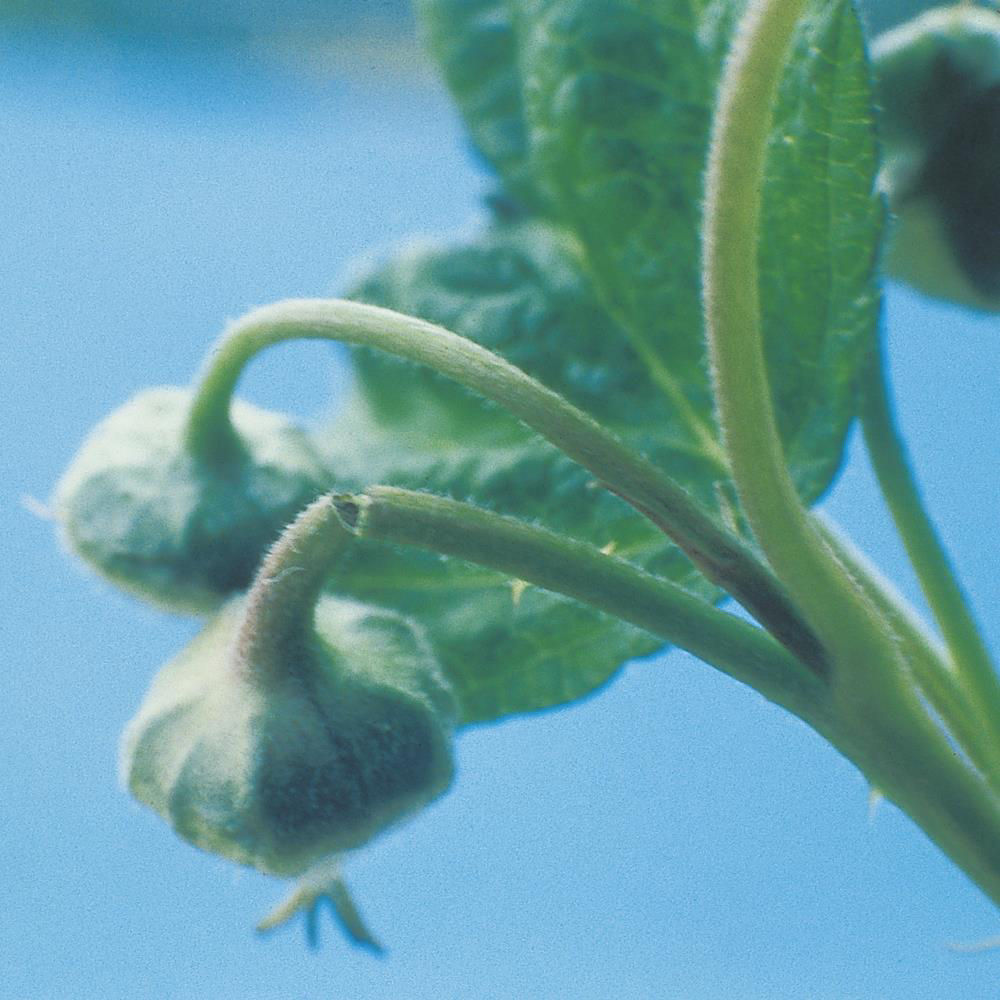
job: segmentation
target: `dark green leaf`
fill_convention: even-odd
[[[523,116],[520,80],[516,65],[516,42],[504,0],[416,0],[415,5],[427,46],[440,65],[446,81],[457,103],[476,148],[503,179],[509,191],[521,200],[532,204],[537,199],[527,163],[527,141]]]
[[[666,392],[707,410],[699,372],[703,351],[700,333],[699,236],[701,177],[707,145],[714,74],[710,59],[698,38],[698,22],[690,0],[514,0],[532,165],[542,185],[550,192],[560,219],[580,238],[587,266],[610,312],[618,318]]]
[[[851,2],[822,4],[799,37],[781,88],[769,150],[763,209],[760,267],[765,345],[776,409],[787,460],[807,501],[815,501],[838,473],[844,439],[855,412],[857,376],[874,341],[880,305],[877,258],[884,213],[874,185],[879,163],[873,120],[872,93],[861,28]]]
[[[535,221],[494,228],[459,246],[418,245],[403,251],[354,290],[351,296],[436,322],[500,354],[599,419],[620,430],[670,419],[670,408],[648,378],[644,364],[601,305],[580,266],[574,241],[555,228]],[[525,436],[514,421],[504,419],[494,410],[484,410],[481,400],[445,377],[375,351],[361,350],[354,352],[360,383],[371,405],[382,419],[398,421],[406,414],[433,408],[465,436],[473,429],[490,437]],[[386,393],[386,387],[406,379],[406,393]]]
[[[708,452],[714,434],[700,308],[700,220],[703,174],[715,88],[723,51],[743,1],[647,0],[516,0],[522,76],[533,166],[552,195],[563,222],[580,238],[586,268],[606,306],[640,352],[651,373]],[[847,428],[854,414],[853,384],[877,322],[878,300],[875,265],[883,212],[872,194],[877,163],[868,70],[861,30],[851,2],[817,3],[803,24],[781,92],[768,160],[762,238],[762,291],[766,345],[776,409],[792,474],[804,498],[812,503],[828,487],[838,468]]]

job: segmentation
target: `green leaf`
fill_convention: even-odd
[[[700,306],[700,220],[702,180],[715,87],[728,34],[743,4],[681,0],[516,0],[521,67],[533,165],[557,206],[561,220],[580,238],[585,266],[609,312],[618,319],[658,383],[697,437],[714,436]],[[778,417],[793,476],[803,497],[812,503],[829,485],[838,468],[847,428],[854,414],[853,384],[874,332],[879,304],[874,270],[883,212],[872,194],[877,163],[870,87],[862,34],[851,3],[817,3],[804,23],[781,94],[769,156],[762,235],[765,338]]]
[[[535,221],[495,227],[458,246],[421,245],[403,251],[353,290],[352,297],[439,323],[505,357],[580,407],[643,452],[655,458],[705,503],[713,506],[724,471],[649,377],[648,371],[618,325],[608,316],[580,264],[577,245],[556,227]],[[469,461],[481,453],[506,454],[528,443],[533,454],[540,448],[557,453],[505,412],[435,372],[372,350],[355,350],[354,355],[363,404],[380,426],[407,440],[406,452],[420,466],[427,464],[413,435],[430,446],[430,454]]]
[[[603,303],[637,350],[687,438],[718,463],[700,309],[700,216],[703,172],[716,81],[745,0],[511,0],[491,3],[423,0],[421,9],[429,37],[473,136],[507,136],[507,142],[478,142],[505,179],[523,194],[534,177],[534,197],[579,238],[581,261]],[[848,426],[854,414],[853,384],[877,322],[878,302],[874,263],[883,215],[872,195],[876,156],[868,71],[860,25],[850,2],[836,3],[818,3],[802,31],[777,111],[765,194],[763,290],[767,348],[779,421],[795,481],[807,502],[819,498],[836,475]]]
[[[711,111],[712,67],[698,36],[698,24],[691,2],[639,0],[515,0],[525,111],[528,122],[532,165],[541,184],[551,193],[559,217],[581,240],[587,266],[609,311],[619,319],[659,383],[675,399],[698,397],[701,359],[698,228],[703,170]]]
[[[603,422],[623,432],[636,425],[635,414],[641,408],[648,422],[670,420],[669,407],[649,380],[645,367],[614,321],[606,314],[581,268],[576,243],[563,231],[537,221],[495,227],[458,246],[417,244],[403,250],[386,265],[363,280],[351,296],[434,321],[504,356]],[[380,418],[397,421],[430,407],[466,436],[474,431],[492,438],[523,438],[529,433],[447,377],[376,351],[356,350],[354,356],[362,390]],[[385,387],[405,377],[407,393],[386,393]]]
[[[504,0],[416,0],[415,6],[427,47],[438,62],[477,149],[503,179],[510,193],[531,205],[537,198],[527,161],[527,140],[523,115],[520,80],[516,64],[516,41]]]
[[[813,502],[838,473],[843,442],[855,413],[858,378],[874,343],[880,308],[877,262],[884,219],[884,207],[874,188],[880,160],[873,121],[872,89],[861,26],[852,3],[816,4],[814,15],[799,34],[780,92],[767,160],[760,249],[761,291],[766,353],[777,415],[787,459],[803,497]]]

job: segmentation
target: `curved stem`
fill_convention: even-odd
[[[706,183],[704,278],[706,320],[720,422],[735,482],[748,520],[770,563],[831,655],[835,725],[833,740],[889,798],[902,807],[995,901],[1000,902],[1000,802],[964,756],[956,753],[948,737],[919,694],[888,623],[843,568],[809,518],[790,480],[777,431],[763,354],[758,293],[758,244],[764,164],[775,96],[791,40],[808,0],[757,0],[750,4],[724,72],[714,124]]]
[[[722,528],[688,493],[584,413],[527,374],[486,349],[439,326],[381,308],[340,300],[290,300],[254,310],[231,326],[213,351],[196,391],[188,426],[188,444],[193,450],[210,449],[233,434],[228,416],[230,399],[243,367],[261,349],[292,338],[327,339],[379,349],[429,366],[500,404],[584,467],[668,534],[710,580],[724,588],[770,631],[820,674],[825,662],[822,649],[774,574],[741,539]]]
[[[995,732],[1000,732],[1000,680],[946,551],[924,507],[903,440],[893,415],[883,345],[879,342],[865,372],[861,396],[861,419],[866,445],[881,489],[928,603],[940,627],[958,675],[972,699],[972,707]]]
[[[859,766],[874,784],[918,821],[926,831],[996,902],[1000,903],[1000,799],[950,745],[919,705],[896,702],[887,714],[863,715],[855,726],[845,725],[834,693],[766,633],[598,549],[469,505],[398,488],[374,487],[362,494],[336,496],[335,504],[347,529],[362,538],[419,547],[475,562],[582,601],[657,634],[755,689],[805,720]],[[874,740],[868,731],[870,721],[878,725]]]
[[[751,526],[771,565],[796,598],[819,637],[827,644],[843,631],[845,604],[849,607],[848,621],[862,612],[837,564],[811,526],[788,473],[774,415],[762,344],[758,284],[758,241],[764,166],[774,101],[791,39],[808,0],[760,0],[750,5],[725,68],[714,123],[707,174],[704,243],[704,288],[706,323],[720,423],[737,490]]]
[[[616,556],[532,525],[464,503],[403,489],[377,485],[360,494],[336,496],[334,502],[347,529],[360,538],[418,547],[492,568],[520,580],[576,599],[656,634],[753,688],[824,731],[827,687],[811,671],[765,631],[698,598],[674,584],[659,579]]]
[[[263,560],[247,596],[242,623],[236,639],[237,662],[240,670],[255,682],[266,685],[275,670],[283,670],[290,650],[312,633],[315,608],[325,581],[335,568],[337,557],[352,540],[350,534],[344,530],[330,497],[326,494],[307,506],[284,531]]]
[[[765,159],[775,99],[794,31],[809,0],[756,0],[748,9],[723,72],[707,168],[703,266],[705,319],[719,418],[733,476],[748,521],[770,563],[841,670],[852,672],[860,683],[859,698],[877,694],[881,677],[865,666],[874,658],[884,662],[888,673],[897,653],[876,611],[852,581],[814,527],[788,473],[776,423],[764,355],[760,317],[758,243]]]

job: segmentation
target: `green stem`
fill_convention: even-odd
[[[419,547],[484,565],[586,603],[655,633],[755,689],[808,722],[862,769],[874,785],[913,816],[927,832],[996,902],[1000,903],[1000,800],[939,732],[916,700],[895,704],[888,713],[860,717],[856,726],[845,726],[829,688],[766,633],[613,556],[539,528],[462,503],[398,488],[372,487],[362,494],[336,496],[335,504],[347,529],[364,539]],[[874,741],[868,729],[872,721],[879,727]]]
[[[288,658],[288,651],[312,633],[315,608],[326,580],[335,567],[337,557],[353,539],[343,527],[328,494],[307,506],[284,531],[263,560],[247,596],[242,625],[237,636],[237,661],[245,674],[266,686],[275,670],[284,671]]]
[[[909,815],[940,848],[970,877],[993,902],[1000,907],[1000,796],[963,754],[957,753],[946,738],[942,738],[930,718],[921,726],[914,725],[915,715],[909,711],[897,713],[878,712],[868,719],[858,718],[859,725],[843,738],[836,718],[831,742],[860,768],[872,785]]]
[[[758,283],[758,241],[763,172],[774,101],[792,36],[808,0],[766,0],[751,4],[724,71],[715,118],[707,174],[704,243],[704,288],[706,324],[720,423],[733,477],[748,520],[772,567],[798,601],[820,639],[828,642],[843,631],[845,603],[849,621],[861,611],[842,572],[811,526],[788,473],[774,415],[762,343]]]
[[[684,490],[579,409],[514,366],[484,348],[441,327],[385,309],[341,300],[291,300],[256,309],[231,326],[213,352],[196,391],[188,426],[188,445],[196,453],[227,446],[233,434],[228,415],[230,400],[243,367],[261,349],[292,338],[327,339],[380,349],[438,370],[504,407],[595,475],[598,480],[651,519],[674,540],[710,580],[727,590],[764,626],[821,674],[825,660],[823,651],[771,570],[736,536],[726,531]]]
[[[762,693],[818,728],[825,729],[826,687],[820,679],[765,631],[694,596],[678,586],[659,579],[616,556],[541,528],[464,503],[403,489],[377,486],[357,495],[339,495],[334,502],[346,527],[360,538],[422,548],[494,569],[530,584],[571,597],[654,633]]]
[[[861,419],[866,444],[878,481],[926,599],[938,623],[960,679],[971,696],[974,709],[993,732],[1000,732],[1000,679],[945,549],[925,509],[892,408],[883,346],[879,341],[864,376],[861,398]]]
[[[719,419],[734,481],[748,521],[770,563],[841,670],[852,672],[861,683],[860,696],[877,693],[870,690],[872,673],[865,665],[875,653],[889,665],[897,654],[875,609],[855,586],[814,527],[788,473],[774,413],[763,348],[760,317],[758,242],[765,158],[775,99],[791,40],[808,0],[760,0],[750,5],[725,68],[716,111],[707,170],[704,251],[704,297],[706,326]]]
[[[918,693],[890,626],[847,573],[814,526],[791,484],[778,435],[764,359],[760,325],[758,243],[765,156],[776,95],[790,43],[808,0],[759,0],[750,4],[725,68],[715,117],[706,182],[704,281],[706,321],[720,423],[733,475],[748,520],[769,561],[831,656],[835,742],[885,795],[903,808],[995,901],[1000,902],[1000,803],[967,758],[958,753]]]
[[[1000,795],[1000,744],[991,738],[991,731],[983,727],[968,700],[945,650],[898,591],[828,518],[818,515],[814,518],[824,537],[855,580],[883,615],[898,637],[902,651],[916,683],[954,738],[996,792]]]

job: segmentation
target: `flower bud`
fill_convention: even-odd
[[[53,507],[68,545],[101,574],[125,589],[172,610],[201,612],[215,609],[227,597],[248,587],[260,560],[280,532],[306,504],[328,487],[328,476],[305,433],[281,415],[233,400],[230,413],[236,435],[230,452],[206,458],[193,453],[186,438],[192,393],[178,388],[157,388],[142,392],[101,422],[92,432],[57,485]]]
[[[885,152],[881,183],[896,218],[885,257],[888,272],[929,295],[981,309],[1000,310],[1000,13],[965,4],[935,9],[881,36],[872,47]]]
[[[883,32],[903,22],[913,18],[928,9],[939,5],[940,0],[859,0],[858,5],[861,12],[863,21],[868,31],[874,34]]]
[[[406,620],[390,612],[325,596],[317,602],[310,628],[281,629],[254,619],[254,594],[229,602],[185,650],[161,670],[122,741],[122,777],[134,796],[163,816],[179,835],[202,848],[274,875],[299,875],[322,858],[361,846],[381,830],[446,791],[453,774],[451,742],[456,710],[451,691],[423,637]]]

